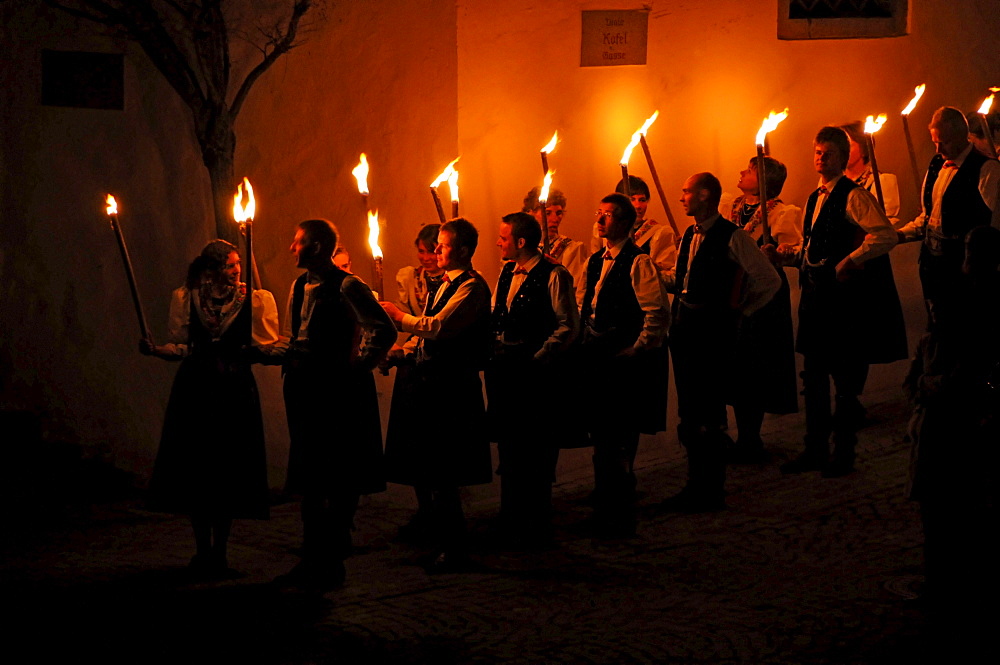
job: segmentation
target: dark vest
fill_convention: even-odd
[[[219,340],[213,341],[211,333],[201,323],[197,309],[197,299],[196,294],[192,292],[190,300],[189,329],[189,343],[192,353],[204,352],[210,348],[218,356],[228,362],[238,362],[242,346],[251,342],[252,308],[252,300],[249,294],[243,303],[239,312]]]
[[[309,339],[293,342],[293,351],[308,354],[309,359],[334,364],[349,364],[357,353],[358,345],[360,341],[354,313],[341,291],[342,283],[349,274],[335,267],[313,291],[315,302],[309,321]],[[301,312],[308,273],[304,273],[294,282],[292,298],[292,328],[293,340],[297,337],[301,323]]]
[[[443,340],[423,339],[418,364],[431,362],[441,370],[482,369],[488,359],[492,341],[488,311],[485,309],[483,317],[478,317],[469,325]],[[464,282],[471,279],[480,281],[488,293],[489,289],[482,277],[473,270],[466,270],[454,280],[442,287],[443,291],[435,303],[429,297],[423,314],[430,316],[438,315]]]
[[[836,266],[843,258],[859,247],[865,235],[865,231],[848,220],[846,214],[846,206],[850,192],[860,185],[843,176],[829,194],[814,224],[811,222],[820,191],[814,191],[809,197],[803,221],[803,233],[808,252],[806,258],[809,263],[815,264],[825,259],[830,267]]]
[[[962,239],[968,231],[977,226],[990,225],[992,217],[991,211],[984,201],[978,187],[981,168],[988,159],[976,150],[972,149],[949,184],[942,197],[941,221],[943,234],[951,238]],[[923,195],[924,214],[929,217],[933,208],[933,188],[945,161],[944,157],[937,153],[932,159],[928,168]]]
[[[631,280],[631,273],[633,262],[638,255],[643,253],[629,238],[622,247],[606,277],[596,303],[596,307],[592,307],[596,285],[600,278],[604,261],[604,249],[594,253],[589,260],[587,270],[587,287],[581,314],[583,321],[599,334],[613,333],[617,340],[624,345],[632,345],[642,332],[645,316],[635,294]],[[590,321],[590,315],[594,313],[594,321]]]
[[[729,258],[729,245],[732,235],[737,229],[735,224],[720,217],[706,232],[698,251],[692,262],[687,288],[682,300],[688,305],[698,306],[728,307],[732,301],[734,292],[734,282],[739,266]],[[683,291],[688,268],[688,257],[694,234],[694,225],[686,230],[681,246],[676,266],[675,290],[678,295]]]
[[[556,328],[557,322],[548,287],[550,276],[556,266],[542,258],[525,277],[512,302],[509,311],[506,303],[512,281],[516,263],[512,261],[505,265],[498,280],[495,305],[492,314],[491,328],[498,339],[502,333],[507,344],[524,344],[531,353],[537,352]]]

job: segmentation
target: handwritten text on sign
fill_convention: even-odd
[[[648,11],[582,11],[581,66],[644,65],[646,61]]]

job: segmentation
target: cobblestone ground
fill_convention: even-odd
[[[764,432],[774,459],[767,465],[730,468],[728,511],[707,515],[656,515],[652,507],[684,484],[684,457],[674,438],[643,441],[639,472],[642,517],[637,538],[602,543],[578,534],[577,525],[589,515],[585,500],[590,489],[589,450],[566,451],[555,496],[558,519],[557,547],[540,553],[496,553],[482,536],[497,507],[496,487],[477,488],[465,497],[482,571],[431,577],[413,563],[421,551],[392,541],[395,531],[412,513],[410,490],[398,487],[364,500],[358,518],[357,555],[348,562],[348,583],[342,590],[321,596],[277,590],[269,581],[295,564],[300,525],[295,504],[277,505],[269,522],[239,522],[233,533],[230,563],[245,574],[241,579],[211,584],[191,584],[184,572],[193,544],[184,519],[141,511],[129,502],[95,508],[62,528],[16,534],[3,546],[4,640],[17,662],[63,662],[70,659],[102,662],[419,663],[844,663],[965,662],[950,656],[955,646],[939,638],[912,595],[922,579],[921,535],[917,510],[903,495],[908,446],[902,441],[906,412],[894,389],[868,397],[870,424],[861,435],[858,471],[843,479],[823,480],[816,474],[782,477],[777,465],[797,452],[803,426],[801,414],[768,421]]]

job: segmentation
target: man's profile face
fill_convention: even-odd
[[[500,225],[499,236],[496,245],[500,248],[501,258],[504,261],[511,261],[517,259],[517,242],[513,237],[511,225],[503,222]]]
[[[637,215],[637,221],[644,220],[648,206],[648,199],[645,194],[632,194],[630,198],[634,208],[635,208]]]
[[[438,237],[438,242],[435,252],[437,256],[437,263],[438,267],[446,271],[455,270],[464,267],[464,249],[453,245],[454,239],[454,235],[451,231],[445,230],[440,230]]]
[[[614,216],[617,211],[617,206],[612,203],[605,203],[603,202],[599,204],[597,215],[597,229],[599,237],[607,239],[611,243],[615,243],[627,236],[629,229],[625,227],[627,222],[616,220]]]
[[[304,229],[299,228],[296,233],[292,243],[289,248],[296,259],[296,268],[308,268],[317,255],[319,244],[311,241]]]
[[[843,155],[841,150],[835,144],[828,142],[815,143],[814,150],[814,165],[817,172],[822,178],[828,181],[836,177],[842,173],[846,164],[846,155]]]
[[[682,190],[682,195],[680,201],[684,209],[687,216],[697,216],[703,212],[706,206],[707,192],[698,186],[696,178],[692,176],[685,181]]]
[[[935,146],[936,151],[946,159],[953,160],[958,157],[968,144],[968,137],[966,133],[953,132],[946,128],[939,128],[933,127],[929,130],[931,139]]]

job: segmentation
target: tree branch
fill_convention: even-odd
[[[282,55],[292,49],[295,45],[295,38],[301,18],[310,8],[313,0],[296,0],[284,35],[277,34],[270,54],[264,49],[264,59],[252,70],[248,74],[239,88],[234,98],[229,113],[234,122],[250,90],[259,77]]]

